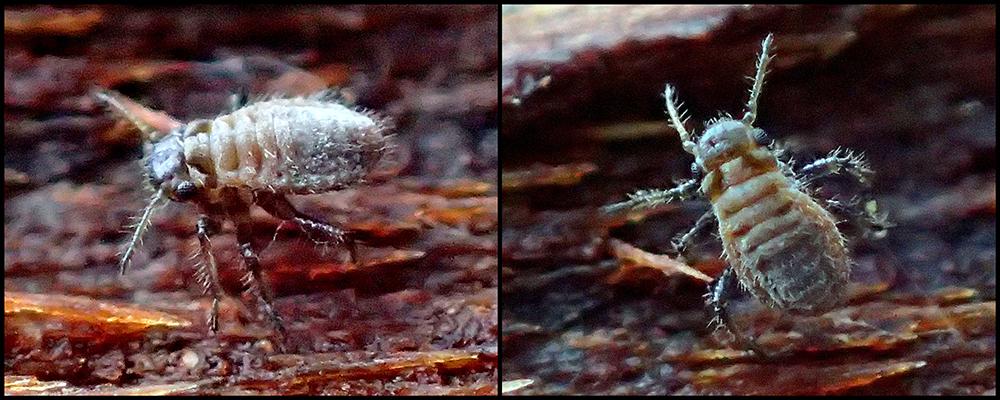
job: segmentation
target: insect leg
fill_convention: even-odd
[[[286,333],[282,321],[275,311],[273,305],[273,300],[270,294],[271,290],[265,278],[263,277],[258,255],[252,244],[252,235],[253,229],[247,212],[234,218],[236,224],[238,245],[241,256],[248,271],[248,275],[244,279],[247,290],[256,295],[261,300],[275,327],[282,334]]]
[[[819,179],[846,172],[861,188],[868,188],[872,185],[869,179],[873,172],[860,154],[855,154],[848,150],[835,149],[827,157],[819,159],[803,167],[797,171],[798,181],[801,186],[807,186]],[[832,212],[840,216],[845,216],[850,221],[863,229],[866,234],[873,238],[883,238],[892,224],[886,220],[887,216],[879,210],[876,202],[872,199],[865,201],[856,198],[844,201],[833,198],[817,198]]]
[[[219,282],[219,276],[216,263],[211,250],[210,235],[218,231],[219,223],[207,215],[202,215],[197,223],[197,236],[200,244],[198,257],[202,260],[200,264],[199,273],[202,277],[205,292],[211,291],[213,298],[212,307],[208,321],[212,331],[217,333],[218,329],[218,311],[219,301],[222,291]]]
[[[801,177],[800,182],[805,185],[807,185],[821,178],[845,172],[848,174],[863,187],[870,186],[869,177],[874,173],[864,160],[862,155],[857,155],[850,151],[843,151],[839,148],[834,150],[826,157],[817,160],[801,168],[798,172]]]
[[[683,254],[696,236],[702,233],[707,228],[713,226],[711,222],[715,219],[715,215],[713,211],[709,210],[702,215],[688,232],[677,238],[673,241],[673,245],[678,253]]]
[[[712,308],[715,315],[714,321],[734,335],[738,341],[742,343],[748,348],[758,354],[766,354],[759,347],[756,342],[752,337],[743,335],[740,330],[733,322],[727,310],[729,301],[740,290],[732,268],[727,268],[720,277],[710,284],[710,289],[707,295],[708,303]]]
[[[266,192],[255,193],[257,204],[276,217],[294,222],[310,236],[318,236],[330,239],[337,243],[343,243],[348,249],[351,263],[358,261],[356,244],[353,235],[349,232],[321,221],[312,218],[300,212],[282,195]]]
[[[637,191],[628,195],[629,200],[603,207],[602,212],[609,214],[624,210],[636,208],[650,208],[676,200],[683,200],[692,197],[696,194],[699,187],[699,183],[698,179],[691,179],[680,184],[676,187],[666,190],[661,189],[643,190]]]
[[[271,319],[275,328],[281,335],[285,335],[285,328],[274,309],[269,285],[263,274],[257,253],[258,249],[254,248],[252,242],[254,230],[252,220],[250,216],[250,205],[236,188],[226,188],[223,192],[221,202],[206,206],[212,206],[217,208],[216,212],[225,213],[234,223],[236,227],[238,250],[248,272],[244,277],[245,290],[256,296],[260,300]]]
[[[842,218],[853,226],[859,228],[868,238],[877,239],[884,238],[890,228],[896,225],[888,221],[886,213],[879,209],[877,202],[873,199],[862,201],[856,197],[843,202],[835,197],[833,198],[817,198],[816,200],[821,201],[826,209],[840,218]]]

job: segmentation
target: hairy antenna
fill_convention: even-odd
[[[754,78],[749,100],[747,104],[747,111],[743,119],[744,122],[750,125],[754,123],[757,116],[757,111],[758,99],[761,92],[765,76],[767,72],[767,66],[774,56],[769,53],[773,50],[773,34],[768,34],[762,44],[762,51],[757,63],[757,70]]]
[[[247,271],[245,289],[261,300],[276,329],[283,333],[284,328],[274,308],[252,238],[255,224],[250,215],[250,206],[257,205],[281,220],[291,222],[314,238],[325,238],[346,246],[352,263],[358,260],[353,233],[299,212],[288,200],[285,195],[322,193],[359,186],[375,173],[392,146],[388,140],[389,123],[372,112],[349,107],[329,99],[330,92],[322,91],[306,97],[277,97],[239,107],[236,101],[230,113],[211,119],[198,119],[183,123],[164,113],[146,107],[114,91],[95,89],[93,95],[142,131],[145,155],[144,162],[146,180],[157,190],[139,219],[119,265],[120,273],[124,273],[147,228],[155,209],[167,200],[197,204],[202,214],[197,224],[203,282],[214,298],[209,319],[212,331],[218,330],[218,303],[223,294],[209,236],[218,232],[219,221],[231,220],[235,225],[239,254]]]
[[[155,193],[150,202],[145,209],[138,223],[128,246],[119,264],[120,274],[123,276],[128,265],[131,256],[134,250],[141,240],[142,236],[149,225],[151,217],[157,204],[166,197],[165,191],[162,188]]]
[[[142,132],[144,140],[154,142],[163,138],[167,132],[182,125],[179,121],[165,113],[149,109],[129,99],[114,91],[94,88],[91,92],[96,98],[111,107],[117,114],[126,119]]]

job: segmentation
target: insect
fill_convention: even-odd
[[[323,91],[307,97],[272,99],[251,104],[212,119],[199,119],[183,124],[163,113],[148,109],[114,91],[95,90],[93,95],[138,128],[144,139],[144,172],[155,193],[139,219],[128,246],[119,264],[120,274],[124,274],[132,255],[149,224],[154,211],[165,199],[199,205],[202,214],[197,223],[198,255],[202,260],[199,271],[206,291],[212,291],[213,300],[209,323],[213,332],[218,330],[218,309],[221,290],[215,259],[212,254],[210,236],[219,230],[220,221],[231,220],[235,224],[239,251],[246,271],[246,289],[262,302],[276,329],[284,333],[284,327],[273,307],[270,292],[262,275],[257,249],[251,244],[252,232],[250,205],[255,204],[282,220],[291,221],[312,237],[346,245],[353,263],[357,258],[355,243],[351,233],[301,213],[287,199],[287,194],[312,194],[344,189],[361,183],[383,158],[389,148],[386,122],[372,114],[355,110],[330,100],[330,93]]]
[[[711,285],[706,297],[716,316],[716,320],[739,336],[733,326],[726,308],[736,291],[736,282],[767,306],[796,313],[815,313],[830,309],[841,303],[852,269],[845,238],[837,228],[837,221],[827,208],[842,206],[834,201],[821,205],[825,200],[812,198],[806,185],[811,179],[797,178],[790,164],[780,160],[776,146],[762,144],[763,131],[753,126],[757,113],[758,101],[771,55],[773,36],[769,34],[763,42],[745,113],[741,119],[723,116],[708,122],[704,134],[697,138],[685,129],[685,118],[676,103],[675,89],[668,84],[665,90],[666,108],[671,124],[679,134],[684,151],[694,155],[694,178],[667,190],[645,190],[630,194],[628,201],[605,207],[604,211],[610,213],[625,209],[653,206],[702,194],[712,203],[712,209],[700,218],[693,229],[679,239],[680,249],[714,218],[717,222],[725,258],[729,266]],[[865,184],[871,171],[860,156],[836,150],[828,156],[805,166],[799,174],[827,175],[845,172]],[[756,345],[751,338],[745,341],[755,350]]]

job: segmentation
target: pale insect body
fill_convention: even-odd
[[[756,145],[751,128],[740,121],[725,121],[710,127],[696,148],[706,153],[712,152],[719,143],[734,146],[730,151],[714,154],[703,160],[700,165],[706,173],[701,185],[701,192],[712,202],[713,211],[719,222],[719,232],[726,257],[740,283],[763,302],[771,306],[792,311],[812,312],[830,309],[838,303],[849,280],[850,265],[845,240],[837,228],[835,218],[786,176],[773,152],[766,147]]]
[[[120,271],[123,275],[131,255],[148,225],[155,206],[164,199],[198,204],[204,213],[196,225],[202,263],[201,273],[206,290],[212,292],[214,299],[209,322],[213,331],[217,330],[218,300],[222,293],[209,237],[219,226],[218,219],[234,221],[240,253],[248,272],[245,283],[263,302],[277,330],[283,331],[283,327],[271,304],[270,296],[262,278],[256,249],[252,244],[252,227],[249,215],[250,204],[257,204],[276,217],[293,222],[310,235],[346,245],[354,262],[356,255],[354,241],[350,233],[300,213],[283,195],[319,193],[356,186],[373,172],[388,150],[387,124],[372,114],[355,110],[327,99],[330,95],[324,91],[305,98],[270,99],[249,105],[212,119],[200,119],[183,124],[165,114],[148,109],[113,91],[98,91],[94,95],[131,122],[143,132],[146,156],[144,160],[148,180],[156,193],[140,219],[120,264]]]
[[[386,149],[386,141],[382,134],[386,130],[384,125],[378,118],[314,96],[310,98],[276,99],[255,103],[214,119],[194,121],[188,124],[181,135],[187,164],[196,168],[193,172],[201,186],[244,186],[254,190],[265,190],[278,193],[309,194],[343,189],[363,180],[381,159]]]
[[[685,151],[694,155],[697,171],[703,174],[702,180],[692,179],[673,189],[640,191],[630,195],[629,201],[605,208],[609,212],[625,208],[646,207],[689,197],[699,192],[712,202],[712,214],[717,220],[725,258],[730,266],[714,284],[707,297],[721,323],[731,326],[726,307],[734,289],[733,274],[742,286],[767,306],[794,312],[813,313],[831,309],[841,303],[849,280],[851,264],[845,239],[838,229],[833,215],[806,192],[803,185],[790,173],[791,167],[779,160],[773,149],[757,142],[763,132],[753,126],[756,116],[757,103],[767,66],[773,56],[769,55],[773,35],[768,35],[764,41],[745,116],[740,120],[724,117],[710,121],[704,134],[694,139],[684,127],[684,119],[676,104],[674,89],[668,85],[665,90],[666,108],[672,124],[679,134]],[[806,167],[828,173],[849,172],[862,181],[871,172],[857,155],[835,153]],[[703,217],[694,229],[681,239],[684,243],[711,218]]]

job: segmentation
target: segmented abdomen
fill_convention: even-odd
[[[380,120],[370,115],[350,109],[338,103],[311,98],[273,99],[256,103],[208,121],[204,131],[184,139],[185,155],[188,163],[204,170],[209,179],[214,174],[218,187],[233,186],[283,193],[307,194],[341,189],[361,180],[373,170],[386,152],[385,126]],[[190,124],[200,123],[205,125],[206,121],[195,121]]]
[[[849,260],[844,239],[836,227],[834,217],[805,193],[793,186],[793,181],[781,171],[775,158],[767,148],[758,147],[721,165],[706,175],[702,189],[713,203],[726,256],[743,286],[768,305],[793,311],[810,312],[826,310],[838,304],[849,281]]]

